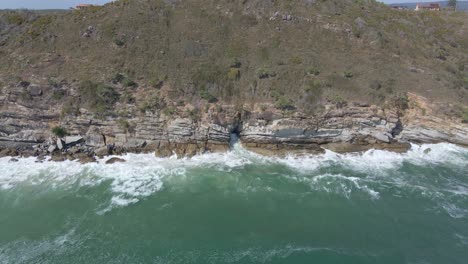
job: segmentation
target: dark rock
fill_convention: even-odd
[[[0,158],[5,157],[18,156],[19,153],[18,152],[16,149],[7,148],[0,151]]]
[[[61,161],[65,161],[67,159],[66,156],[59,154],[54,154],[54,156],[53,154],[49,160],[50,161],[58,162]]]
[[[122,163],[126,162],[126,160],[119,158],[115,157],[113,158],[112,158],[108,160],[107,160],[105,164],[111,164],[118,163]]]
[[[32,96],[42,96],[43,92],[41,87],[35,86],[29,86],[28,89],[28,93]]]
[[[96,159],[94,157],[86,156],[82,156],[78,158],[78,161],[82,164],[84,164],[96,162]]]
[[[20,87],[26,88],[30,86],[30,82],[26,81],[20,81],[17,86]]]
[[[8,161],[11,162],[18,162],[19,160],[15,158],[12,158]]]

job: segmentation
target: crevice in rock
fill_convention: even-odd
[[[242,115],[241,113],[237,113],[237,115],[230,132],[230,139],[229,146],[231,149],[235,146],[234,145],[238,143],[240,139],[240,135],[242,128]]]
[[[403,130],[404,128],[402,123],[400,119],[399,119],[397,123],[396,122],[396,126],[392,129],[391,134],[393,138],[394,138],[400,134]]]

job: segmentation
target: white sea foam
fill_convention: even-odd
[[[395,175],[395,171],[402,167],[405,162],[419,166],[434,166],[434,164],[445,164],[452,165],[462,171],[468,168],[468,150],[451,144],[434,144],[432,145],[413,145],[409,153],[401,154],[378,150],[372,150],[359,154],[339,154],[329,151],[322,155],[301,157],[289,156],[285,158],[266,157],[249,152],[238,145],[231,152],[200,155],[192,158],[176,159],[174,157],[165,159],[157,158],[151,154],[128,154],[122,157],[127,162],[108,165],[104,164],[110,157],[100,160],[96,163],[82,165],[74,161],[36,163],[34,158],[25,158],[15,162],[9,162],[9,158],[0,158],[0,189],[9,189],[24,185],[44,185],[48,188],[76,188],[76,186],[95,186],[109,181],[112,197],[108,204],[102,208],[100,212],[105,212],[113,208],[133,204],[163,189],[165,181],[170,178],[182,178],[187,176],[187,170],[199,168],[228,172],[254,164],[267,165],[278,164],[295,172],[284,176],[307,182],[313,190],[340,193],[349,198],[353,191],[364,193],[373,199],[380,199],[382,188],[389,187],[406,188],[441,201],[452,215],[457,217],[466,215],[466,211],[459,211],[449,206],[451,201],[445,194],[456,195],[465,200],[468,194],[466,182],[448,182],[442,187],[424,183],[424,179],[406,175]],[[339,166],[360,175],[348,175],[328,173],[328,168]],[[259,186],[246,186],[255,191]],[[442,196],[435,197],[435,192],[442,192]],[[277,177],[275,173],[271,172],[272,177]]]
[[[326,174],[313,177],[311,181],[313,188],[321,189],[321,188],[328,192],[335,192],[339,194],[343,194],[349,199],[351,194],[354,189],[367,193],[371,198],[375,199],[379,199],[379,192],[374,190],[370,188],[364,183],[360,183],[363,179],[355,177],[347,177],[343,175],[337,174],[339,175]]]

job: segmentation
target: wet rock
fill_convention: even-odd
[[[126,160],[120,158],[114,157],[110,159],[105,162],[105,164],[109,164],[122,163],[126,162]]]
[[[11,163],[16,162],[20,161],[19,160],[15,158],[12,158],[8,161]]]
[[[53,154],[49,160],[50,161],[58,162],[67,160],[66,156],[59,154]]]
[[[82,156],[78,158],[78,161],[82,164],[84,164],[96,162],[96,159],[94,157],[86,156]]]
[[[106,145],[105,147],[101,147],[94,150],[95,155],[98,155],[96,156],[102,157],[110,154],[109,148]]]
[[[5,157],[14,156],[18,156],[18,152],[14,149],[7,148],[0,151],[0,158]]]
[[[424,150],[424,154],[428,154],[433,150],[430,148],[428,148]]]

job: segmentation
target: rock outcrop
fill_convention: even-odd
[[[208,152],[223,152],[229,150],[232,136],[238,137],[245,148],[264,155],[274,155],[322,153],[326,148],[337,152],[349,152],[364,151],[372,148],[403,152],[410,148],[410,142],[422,143],[449,142],[461,145],[468,145],[468,126],[459,120],[439,117],[430,112],[431,106],[424,98],[410,94],[412,108],[403,113],[373,105],[358,104],[342,105],[329,104],[319,113],[309,115],[281,111],[272,107],[262,110],[249,110],[227,105],[209,108],[197,118],[192,118],[184,112],[173,116],[160,113],[147,112],[128,117],[125,122],[133,126],[122,127],[120,118],[112,117],[97,119],[83,108],[80,115],[62,118],[55,107],[44,105],[40,97],[30,105],[25,105],[18,102],[14,91],[2,99],[3,103],[0,109],[0,156],[42,156],[51,155],[52,160],[76,159],[82,162],[94,162],[94,156],[118,155],[127,152],[153,152],[160,157],[178,156],[183,157]],[[70,135],[63,138],[58,138],[51,134],[51,127],[64,126]]]

